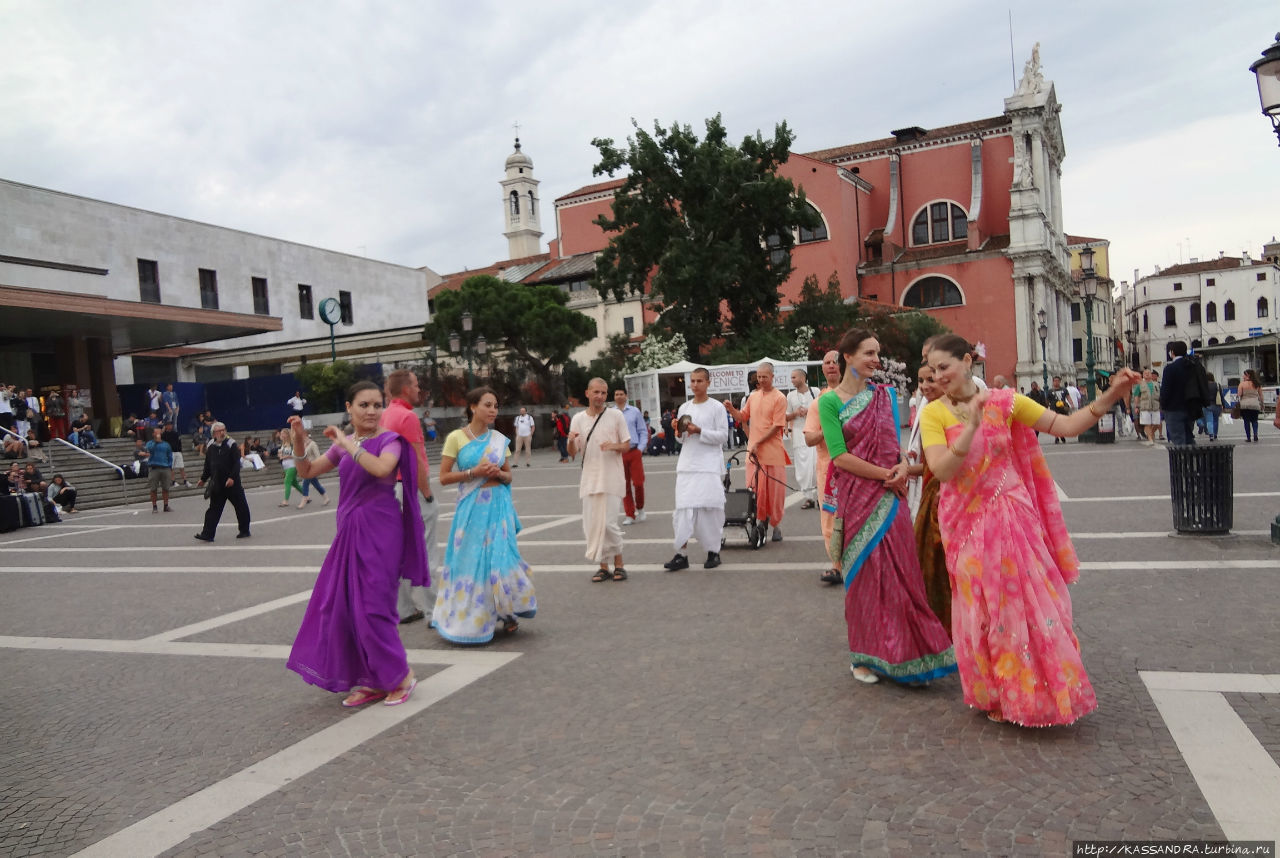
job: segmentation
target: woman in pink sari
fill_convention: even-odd
[[[1070,415],[1057,414],[1010,389],[981,392],[971,378],[972,348],[963,338],[949,334],[934,342],[928,360],[945,395],[924,407],[921,434],[926,462],[941,485],[938,516],[952,587],[952,634],[966,703],[986,712],[991,720],[1035,727],[1070,724],[1097,708],[1096,696],[1083,666],[1078,641],[1074,633],[1068,585],[1078,579],[1079,563],[1066,531],[1056,490],[1034,432],[1063,437],[1078,436],[1121,400],[1139,378],[1132,370],[1120,370],[1100,398]]]
[[[846,332],[838,346],[841,382],[817,400],[824,438],[831,457],[825,480],[824,509],[834,500],[835,523],[830,554],[839,558],[845,586],[845,610],[852,672],[859,681],[874,683],[881,676],[908,684],[922,683],[957,670],[948,634],[928,606],[910,516],[905,500],[908,468],[901,455],[897,398],[894,389],[867,381],[880,366],[878,341],[869,330],[859,329]]]

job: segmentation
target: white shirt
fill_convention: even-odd
[[[687,401],[678,408],[677,419],[687,415],[700,429],[701,433],[687,433],[680,437],[682,444],[677,465],[677,480],[675,504],[677,509],[691,508],[720,507],[724,505],[724,490],[722,479],[725,467],[722,449],[729,436],[728,415],[722,404],[709,398],[704,403]]]
[[[159,390],[153,389],[148,389],[148,395],[150,398],[150,409],[159,412],[161,405],[161,394]]]
[[[811,407],[816,398],[812,386],[808,386],[803,394],[794,388],[787,393],[787,412],[795,412],[801,407]],[[792,419],[790,423],[791,436],[793,443],[803,443],[803,430],[806,416],[802,414]]]
[[[527,437],[532,435],[535,423],[534,418],[527,414],[517,415],[514,422],[517,436],[522,437]]]
[[[288,399],[287,402],[291,409],[297,412],[301,412],[303,410],[306,400],[297,396]]]

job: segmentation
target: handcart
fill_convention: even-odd
[[[756,512],[756,500],[760,469],[756,469],[754,481],[758,484],[747,488],[733,489],[731,483],[732,468],[736,465],[744,464],[740,458],[748,451],[737,451],[726,461],[723,482],[725,489],[725,527],[742,527],[746,533],[748,547],[754,550],[764,546],[766,539],[766,526],[757,521]],[[722,536],[722,547],[725,541]]]

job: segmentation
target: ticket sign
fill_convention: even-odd
[[[712,367],[708,369],[710,377],[709,381],[708,394],[713,396],[717,395],[735,393],[744,393],[747,389],[747,369],[742,367]]]

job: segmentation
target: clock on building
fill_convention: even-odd
[[[326,323],[332,326],[339,324],[342,322],[340,302],[336,299],[331,297],[323,300],[319,306],[319,313],[322,320]]]

